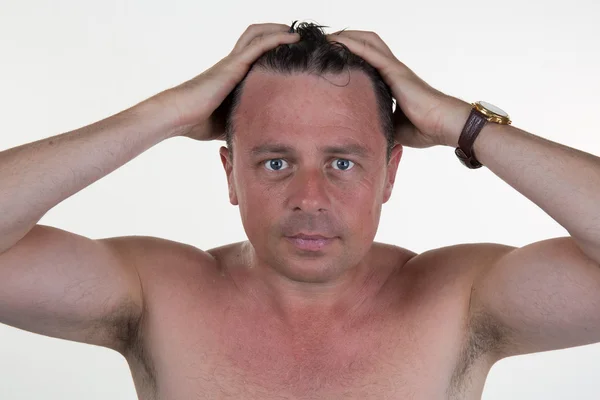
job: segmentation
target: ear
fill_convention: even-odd
[[[226,147],[222,146],[219,151],[222,163],[227,177],[228,187],[230,202],[233,205],[238,205],[238,201],[233,178],[232,176],[233,172],[233,167],[230,150]]]
[[[403,146],[400,144],[396,144],[393,148],[391,152],[390,160],[386,168],[386,179],[385,186],[384,190],[383,203],[387,202],[391,196],[399,163],[401,159],[403,151]]]

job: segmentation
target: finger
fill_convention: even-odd
[[[389,85],[388,77],[390,77],[393,71],[398,65],[397,59],[390,57],[380,50],[364,40],[351,37],[345,34],[337,35],[329,40],[341,43],[348,47],[351,52],[361,57],[379,71]]]
[[[327,36],[331,40],[335,40],[341,36],[349,37],[358,41],[363,41],[369,45],[377,49],[382,52],[382,53],[395,58],[391,50],[383,40],[377,34],[373,32],[352,30],[342,30]]]
[[[247,28],[237,41],[234,47],[234,51],[239,51],[247,46],[257,37],[269,34],[280,32],[286,32],[290,30],[290,26],[284,24],[268,23],[264,23],[262,24],[253,24],[247,27]]]
[[[296,42],[300,39],[300,35],[296,33],[290,33],[286,32],[279,32],[261,36],[257,38],[253,41],[236,55],[237,61],[244,64],[248,67],[263,54],[276,47],[283,44],[290,44]]]

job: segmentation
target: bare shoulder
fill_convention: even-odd
[[[192,245],[163,238],[151,236],[139,236],[127,236],[116,238],[112,238],[107,240],[119,240],[126,249],[133,256],[140,258],[169,257],[189,257],[208,256],[208,253]]]
[[[215,264],[215,259],[210,253],[190,244],[153,236],[139,236],[135,235],[106,239],[107,243],[118,249],[119,253],[126,261],[135,265],[143,282],[148,284],[148,280],[159,279],[167,274],[173,274],[182,276],[192,268],[197,270],[205,269]]]
[[[514,249],[512,246],[497,243],[483,242],[478,242],[474,243],[464,243],[435,248],[423,252],[414,256],[407,267],[415,273],[422,274],[434,274],[443,276],[445,280],[450,277],[461,277],[467,280],[472,280],[480,272],[490,265],[499,257]]]

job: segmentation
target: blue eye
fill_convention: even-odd
[[[282,159],[270,159],[272,160],[267,160],[265,163],[265,167],[270,170],[274,171],[278,171],[283,169],[287,166],[287,162]]]
[[[354,165],[352,161],[344,159],[337,159],[333,161],[332,165],[334,169],[336,169],[344,171],[351,169]]]

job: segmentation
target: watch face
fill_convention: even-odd
[[[503,117],[507,117],[508,119],[508,115],[506,112],[499,108],[489,103],[482,101],[479,102],[482,106],[490,111]]]

